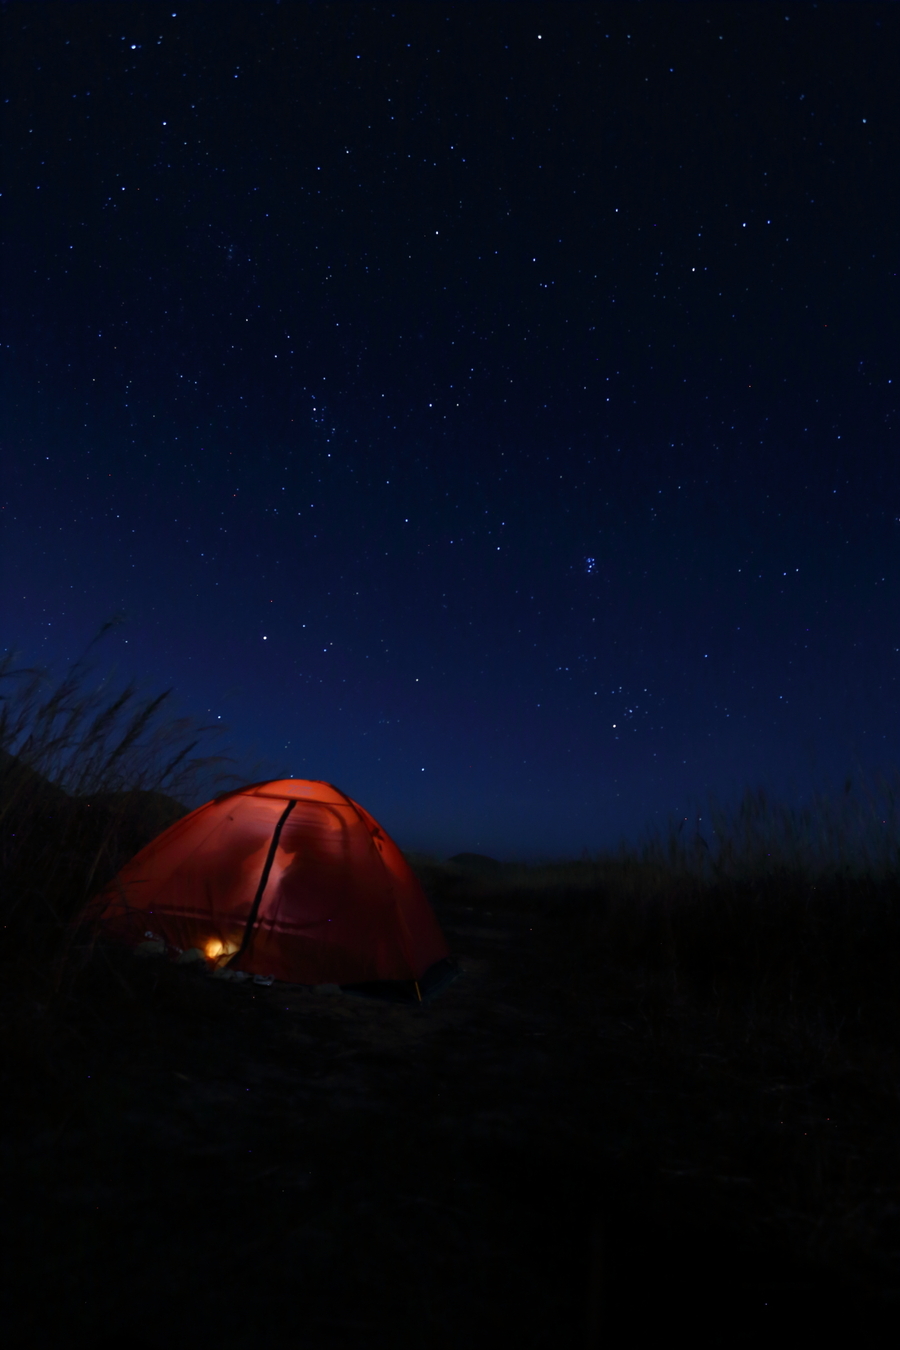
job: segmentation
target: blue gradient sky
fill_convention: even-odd
[[[890,5],[103,4],[3,6],[3,645],[58,665],[75,656],[107,617],[128,616],[101,658],[153,689],[174,683],[184,709],[228,722],[232,744],[255,775],[323,777],[359,799],[406,848],[530,858],[603,848],[701,800],[765,782],[795,797],[856,767],[892,770],[898,754],[898,199],[895,70],[900,14]]]

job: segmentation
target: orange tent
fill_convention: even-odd
[[[326,782],[289,779],[252,785],[221,795],[174,823],[139,852],[88,909],[85,916],[111,935],[136,944],[152,934],[176,952],[199,947],[211,965],[302,984],[366,985],[375,982],[410,982],[420,997],[419,982],[439,964],[447,966],[448,947],[425,894],[397,846],[361,806]]]

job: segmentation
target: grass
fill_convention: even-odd
[[[823,797],[803,811],[773,801],[761,792],[748,793],[731,815],[713,808],[714,850],[698,834],[686,839],[676,828],[638,848],[585,860],[530,866],[514,865],[476,874],[451,866],[419,863],[434,895],[465,894],[469,904],[536,914],[545,923],[545,969],[580,1018],[605,1028],[617,1014],[632,1029],[636,1060],[647,1054],[683,1099],[681,1108],[659,1113],[660,1135],[670,1134],[671,1151],[661,1170],[690,1179],[696,1190],[732,1176],[739,1193],[736,1219],[845,1284],[894,1300],[900,1293],[900,1171],[895,1151],[900,1073],[900,894],[894,788],[886,782],[853,796],[849,783],[838,799]],[[700,1109],[681,1110],[688,1098]]]
[[[4,1152],[8,1273],[23,1345],[58,1338],[153,1347],[211,1336],[225,1346],[268,1335],[311,1347],[619,1344],[678,1325],[703,1346],[762,1336],[770,1326],[834,1330],[844,1310],[858,1330],[900,1297],[900,1161],[897,1156],[900,932],[895,788],[885,781],[792,808],[754,791],[730,811],[712,804],[700,822],[583,860],[477,868],[413,857],[464,972],[434,1004],[416,1010],[294,989],[223,985],[192,971],[82,940],[71,923],[84,901],[142,843],[185,809],[179,800],[222,769],[187,723],[163,720],[166,701],[92,681],[85,661],[56,682],[6,663],[0,741]]]
[[[30,961],[32,979],[65,952],[71,923],[90,895],[108,881],[131,855],[188,809],[182,802],[222,779],[227,760],[211,753],[212,738],[219,730],[167,714],[172,690],[151,696],[141,695],[133,682],[117,686],[111,677],[99,678],[89,662],[95,647],[114,625],[106,624],[85,654],[57,679],[46,670],[21,665],[11,652],[0,661],[0,922],[17,964]]]

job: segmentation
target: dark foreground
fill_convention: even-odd
[[[462,974],[427,1006],[403,1006],[289,987],[234,986],[164,962],[99,950],[71,988],[63,1012],[8,988],[3,1147],[4,1343],[149,1348],[189,1345],[333,1348],[631,1346],[674,1335],[696,1346],[749,1344],[769,1335],[880,1337],[879,1326],[896,1312],[900,1247],[897,1086],[886,1058],[881,1090],[855,1068],[827,1026],[747,1038],[721,1016],[633,971],[617,979],[583,960],[584,914],[495,907],[459,886],[436,904]]]

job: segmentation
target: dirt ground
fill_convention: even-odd
[[[195,1344],[333,1348],[631,1346],[675,1330],[696,1345],[751,1344],[763,1337],[847,1327],[877,1343],[885,1289],[802,1260],[763,1193],[774,1168],[804,1179],[796,1143],[782,1147],[775,1114],[781,1109],[735,1069],[733,1093],[723,1096],[716,1047],[696,1037],[690,1074],[669,1047],[650,1000],[569,980],[566,922],[444,901],[437,909],[459,964],[459,978],[430,1002],[417,1007],[295,987],[224,983],[193,970],[114,951],[96,955],[72,995],[63,1052],[56,1031],[41,1041],[44,1007],[22,1011],[23,1062],[7,1064],[4,1087],[10,1119],[3,1146],[6,1344],[124,1346],[140,1350]],[[785,1205],[804,1208],[785,1182]]]

